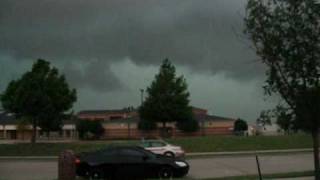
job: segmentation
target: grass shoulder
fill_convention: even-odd
[[[253,136],[249,137],[229,136],[214,136],[192,137],[165,139],[170,143],[181,146],[188,152],[219,152],[242,151],[268,150],[281,149],[291,149],[312,148],[312,141],[311,136],[299,134],[301,135],[279,136]],[[84,141],[64,143],[43,143],[31,144],[27,143],[7,144],[0,144],[0,156],[57,156],[62,151],[66,149],[70,149],[77,153],[80,152],[92,151],[97,150],[112,144],[135,144],[139,141],[134,140],[122,141],[109,141]]]

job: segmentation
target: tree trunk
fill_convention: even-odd
[[[319,157],[319,134],[318,129],[312,132],[313,144],[314,159],[315,175],[315,180],[320,180],[320,174]]]
[[[32,132],[31,142],[32,144],[36,143],[36,135],[37,127],[36,120],[33,120],[33,124],[32,127],[33,125]]]
[[[162,123],[163,127],[164,130],[166,126],[166,122],[163,121]]]

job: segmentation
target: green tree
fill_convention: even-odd
[[[185,132],[194,132],[198,130],[199,128],[199,124],[195,119],[191,118],[192,119],[188,119],[184,121],[178,121],[176,124],[177,128]]]
[[[258,125],[264,128],[265,128],[266,125],[270,125],[272,124],[271,120],[272,116],[271,112],[273,111],[268,110],[264,110],[262,111],[261,111],[260,115],[256,121]]]
[[[288,106],[292,111],[299,128],[312,134],[313,141],[314,161],[316,179],[320,180],[319,155],[320,101],[320,7],[319,3],[314,0],[281,0],[283,1],[267,0],[263,1],[259,0],[249,0],[246,9],[246,16],[245,20],[246,28],[245,32],[252,41],[255,49],[263,63],[267,65],[267,78],[265,88],[267,95],[276,94],[283,98]]]
[[[138,129],[145,131],[149,131],[154,130],[158,127],[157,126],[156,122],[155,122],[151,120],[140,120],[138,124]]]
[[[239,118],[234,122],[234,131],[237,135],[239,133],[243,134],[243,132],[248,130],[248,125],[246,121]]]
[[[82,119],[78,119],[76,124],[76,128],[79,134],[79,138],[82,139],[99,139],[103,134],[105,130],[104,129],[102,125],[101,121],[86,120]]]
[[[288,134],[292,131],[296,131],[298,129],[296,123],[295,117],[292,113],[289,108],[286,108],[282,106],[278,105],[274,111],[274,117],[276,118],[276,122],[281,129],[284,130],[285,133]]]
[[[51,67],[49,62],[39,59],[33,65],[32,69],[24,74],[23,74],[21,78],[16,80],[11,81],[1,97],[1,101],[4,109],[11,112],[15,113],[17,117],[28,119],[31,124],[33,129],[32,134],[31,142],[35,144],[36,138],[36,128],[39,127],[47,131],[61,127],[62,121],[59,121],[62,114],[71,109],[73,104],[76,100],[76,93],[75,89],[70,89],[65,79],[64,75],[60,75],[57,68]]]
[[[25,131],[28,130],[29,121],[26,119],[22,118],[18,120],[17,128],[17,132],[20,132],[22,134],[22,138],[24,141],[25,137]]]
[[[187,90],[187,84],[185,78],[182,76],[176,77],[176,72],[175,68],[168,59],[165,59],[162,64],[158,73],[153,81],[146,91],[147,92],[147,96],[145,100],[139,109],[140,118],[144,121],[161,122],[165,130],[167,122],[176,122],[191,121],[193,118],[192,109],[189,105],[189,93]]]

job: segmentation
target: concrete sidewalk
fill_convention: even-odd
[[[307,177],[303,177],[291,178],[293,177],[289,178],[282,178],[272,179],[275,180],[314,180],[314,177],[313,176],[309,176]]]

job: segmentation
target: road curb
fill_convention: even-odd
[[[269,154],[288,153],[299,153],[312,152],[313,150],[314,149],[306,148],[304,149],[294,149],[274,150],[269,150],[249,151],[244,151],[224,152],[208,152],[190,153],[186,153],[186,157],[193,157],[212,156],[229,156],[234,155],[232,156],[248,155],[265,154]],[[0,160],[41,160],[45,159],[50,160],[57,160],[58,158],[58,156],[0,156]]]
[[[58,156],[0,156],[0,160],[45,160],[43,159],[48,160],[57,160],[58,158]]]
[[[186,156],[189,157],[206,156],[218,156],[235,155],[247,155],[264,154],[269,154],[286,153],[298,153],[311,152],[314,150],[310,148],[306,148],[304,149],[293,149],[275,150],[267,150],[249,151],[243,151],[225,152],[208,152],[190,153],[186,153]]]

